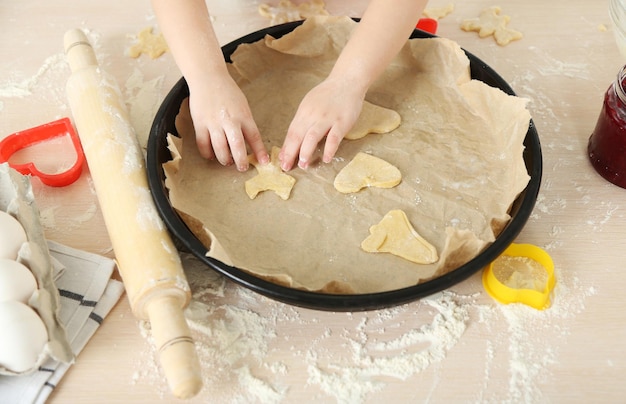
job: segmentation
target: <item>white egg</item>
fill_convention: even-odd
[[[28,240],[24,229],[17,219],[0,209],[0,258],[15,259],[17,258],[18,252],[22,244]]]
[[[36,364],[48,340],[48,336],[46,328],[43,322],[39,316],[32,308],[25,304],[17,301],[5,301],[0,303],[0,366],[17,373],[24,372],[32,369]]]
[[[37,282],[31,271],[25,265],[13,260],[0,258],[0,301],[12,300],[16,300],[27,304],[29,299],[37,288]]]

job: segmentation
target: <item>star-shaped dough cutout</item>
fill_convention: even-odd
[[[401,118],[397,111],[372,104],[366,101],[364,101],[361,112],[354,126],[344,137],[345,139],[354,140],[362,138],[371,133],[380,134],[390,132],[398,127],[401,122]]]
[[[249,162],[258,170],[258,175],[250,179],[245,182],[245,189],[250,199],[254,199],[261,192],[269,190],[274,191],[282,200],[287,200],[296,181],[295,178],[285,173],[280,167],[280,162],[278,156],[281,148],[274,146],[271,151],[271,158],[270,162],[264,165],[260,164],[253,155],[249,156]]]
[[[507,15],[501,15],[501,8],[497,6],[484,9],[477,18],[467,19],[461,23],[461,29],[465,31],[473,31],[478,32],[479,37],[483,38],[488,36],[493,35],[498,45],[504,46],[511,42],[511,41],[521,39],[524,35],[520,32],[507,27],[511,17]]]
[[[129,50],[129,57],[138,58],[143,53],[149,55],[152,59],[156,59],[168,50],[167,44],[162,34],[154,35],[152,27],[147,27],[140,31],[137,37],[137,41]]]
[[[361,248],[367,252],[387,252],[418,264],[430,264],[436,262],[439,258],[436,248],[429,243],[421,236],[417,232],[411,225],[405,213],[401,210],[393,210],[388,212],[378,224],[369,228],[370,234],[361,244]]]
[[[402,178],[401,172],[396,167],[384,160],[374,156],[360,152],[336,175],[334,182],[334,186],[336,190],[342,193],[355,193],[366,187],[391,188],[399,184]]]
[[[439,20],[443,18],[454,11],[454,4],[450,3],[445,6],[441,7],[433,7],[424,9],[422,14],[426,17],[434,19]]]

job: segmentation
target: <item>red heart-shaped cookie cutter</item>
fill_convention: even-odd
[[[53,138],[65,136],[69,135],[73,145],[76,156],[76,160],[71,168],[60,173],[50,174],[44,173],[37,169],[34,163],[16,164],[8,163],[11,167],[22,174],[27,175],[29,174],[37,177],[45,184],[50,186],[59,187],[69,185],[75,181],[80,177],[85,160],[85,158],[79,138],[69,118],[62,118],[62,119],[41,125],[37,127],[14,133],[0,141],[0,163],[7,162],[13,154],[20,150]]]

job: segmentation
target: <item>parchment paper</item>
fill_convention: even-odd
[[[344,140],[331,164],[317,163],[307,170],[295,169],[288,173],[297,180],[289,200],[284,201],[271,192],[264,192],[251,201],[244,191],[244,182],[257,174],[254,168],[245,173],[202,159],[197,150],[188,106],[184,104],[177,119],[179,137],[169,136],[174,159],[164,165],[172,203],[195,233],[209,249],[208,255],[262,277],[296,288],[333,293],[370,293],[406,287],[445,273],[468,261],[494,240],[503,225],[509,220],[508,208],[529,181],[522,156],[524,139],[531,116],[526,108],[527,100],[512,96],[470,78],[469,61],[457,44],[445,39],[411,39],[365,97],[369,102],[398,111],[403,119],[400,127],[389,134],[371,135],[355,141]],[[279,39],[268,37],[254,44],[241,45],[232,56],[231,73],[246,95],[268,150],[274,145],[281,147],[288,126],[303,95],[327,75],[356,23],[346,17],[311,18],[291,33]],[[414,228],[439,251],[440,260],[434,264],[420,266],[390,254],[365,253],[359,245],[368,235],[368,229],[392,209],[404,209]],[[395,165],[403,174],[403,181],[393,189],[366,189],[356,194],[343,195],[333,188],[334,176],[360,151],[370,153]]]

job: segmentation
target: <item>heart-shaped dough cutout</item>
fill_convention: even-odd
[[[274,191],[282,200],[287,200],[296,181],[293,177],[283,172],[281,168],[278,156],[280,148],[274,146],[271,151],[271,161],[264,165],[260,164],[253,155],[249,157],[249,161],[258,170],[258,175],[250,179],[245,182],[245,189],[250,199],[254,199],[261,192],[268,190]]]
[[[360,152],[336,175],[334,182],[334,186],[337,191],[344,193],[355,193],[366,187],[391,188],[399,184],[402,178],[401,172],[396,167],[384,160],[374,156]]]
[[[411,225],[405,213],[401,210],[392,210],[386,214],[380,222],[369,229],[370,234],[361,244],[362,249],[367,252],[387,252],[418,264],[430,264],[436,262],[439,258],[436,248],[428,242],[421,236],[417,232]]]
[[[397,128],[401,122],[401,118],[398,112],[364,101],[361,112],[354,126],[344,137],[345,139],[354,140],[362,138],[371,133],[381,134],[389,132]]]

